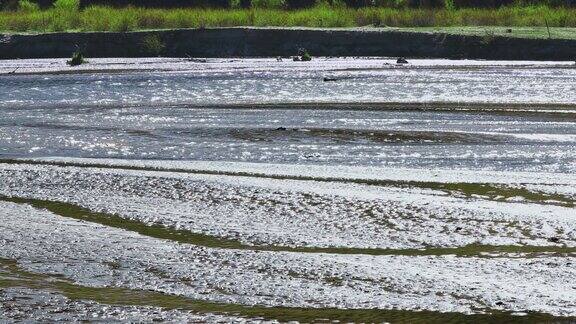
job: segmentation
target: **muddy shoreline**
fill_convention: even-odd
[[[298,48],[306,48],[313,56],[401,56],[419,58],[481,59],[496,60],[536,60],[559,61],[574,60],[576,56],[576,40],[556,39],[534,39],[494,36],[470,36],[435,33],[406,32],[372,29],[335,29],[235,27],[231,28],[213,28],[126,32],[77,32],[34,34],[0,34],[0,59],[48,58],[69,57],[77,48],[81,48],[88,57],[146,57],[155,56],[178,57],[255,57],[288,56],[296,54]]]

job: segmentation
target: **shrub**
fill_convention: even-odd
[[[517,0],[454,0],[455,7],[461,8],[465,7],[482,8],[496,8],[504,6],[509,6],[514,4]]]
[[[251,3],[251,7],[255,8],[259,8],[278,9],[283,8],[285,4],[284,0],[252,0]]]
[[[237,2],[240,0],[81,0],[80,6],[84,8],[92,6],[112,6],[117,8],[124,7],[158,8],[193,8],[191,7],[200,8],[228,8],[233,1]]]
[[[484,35],[482,36],[481,37],[480,43],[487,46],[491,44],[494,40],[495,39],[495,35],[493,31],[486,31]]]
[[[82,52],[79,50],[77,50],[77,51],[73,53],[72,58],[66,62],[68,65],[73,66],[77,66],[88,62],[86,60],[85,62]]]
[[[19,0],[18,3],[18,10],[24,12],[30,13],[31,12],[38,12],[40,9],[37,3],[35,3],[29,0]]]
[[[344,4],[345,3],[347,7],[354,8],[358,8],[370,6],[375,4],[376,3],[372,0],[344,0]]]
[[[316,1],[314,0],[286,0],[285,3],[289,10],[290,9],[295,9],[306,8],[314,6],[316,3]]]
[[[439,7],[443,7],[444,5],[444,0],[408,0],[406,4],[410,7],[421,7],[428,8]]]
[[[306,49],[302,48],[301,47],[298,51],[298,55],[294,57],[293,58],[294,61],[311,61],[312,59],[311,55],[309,53]]]
[[[165,48],[165,46],[164,42],[160,39],[159,35],[151,34],[146,36],[142,39],[141,45],[143,50],[145,54],[154,56],[158,56],[162,54]]]
[[[80,1],[78,0],[56,0],[54,3],[54,8],[60,11],[70,12],[74,12],[78,11],[80,5]]]
[[[18,0],[0,0],[0,10],[17,10],[18,8]]]

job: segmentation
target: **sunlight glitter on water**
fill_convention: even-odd
[[[97,64],[87,66],[82,74],[69,74],[70,68],[63,66],[61,61],[49,61],[42,65],[4,62],[0,67],[7,70],[16,66],[22,66],[22,75],[0,76],[0,86],[4,90],[0,95],[0,105],[53,104],[134,104],[139,103],[206,104],[256,103],[317,102],[481,102],[504,103],[576,103],[576,69],[572,63],[506,62],[430,60],[414,60],[412,64],[404,66],[396,66],[391,59],[318,59],[308,64],[300,62],[277,62],[273,59],[214,60],[209,63],[192,63],[180,60],[142,62],[142,59],[128,59],[122,64],[103,60]],[[113,74],[88,73],[93,70],[111,68],[119,71]],[[128,69],[142,69],[137,73],[121,72],[129,62]],[[337,82],[323,82],[324,77],[336,78]],[[41,75],[24,75],[28,72],[45,72]],[[165,72],[148,70],[155,67]],[[47,74],[64,71],[68,74]]]

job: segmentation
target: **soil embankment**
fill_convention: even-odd
[[[236,27],[234,28],[216,28],[126,32],[78,32],[35,34],[0,34],[0,59],[69,57],[77,48],[81,48],[87,57],[138,57],[157,56],[180,57],[263,57],[296,55],[298,48],[305,48],[314,56],[394,56],[440,58],[505,60],[574,60],[576,56],[576,40],[556,39],[534,39],[492,36],[469,36],[434,33],[406,32],[372,29],[319,29],[297,28],[260,28]]]

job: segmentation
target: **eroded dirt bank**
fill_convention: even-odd
[[[491,36],[471,36],[409,32],[372,29],[320,29],[298,28],[264,28],[234,27],[132,32],[83,32],[36,34],[0,34],[0,59],[69,57],[79,46],[89,57],[146,57],[159,55],[173,57],[246,57],[287,56],[296,54],[299,48],[306,48],[314,56],[390,56],[516,60],[573,60],[576,56],[576,40],[548,39],[532,39]]]

